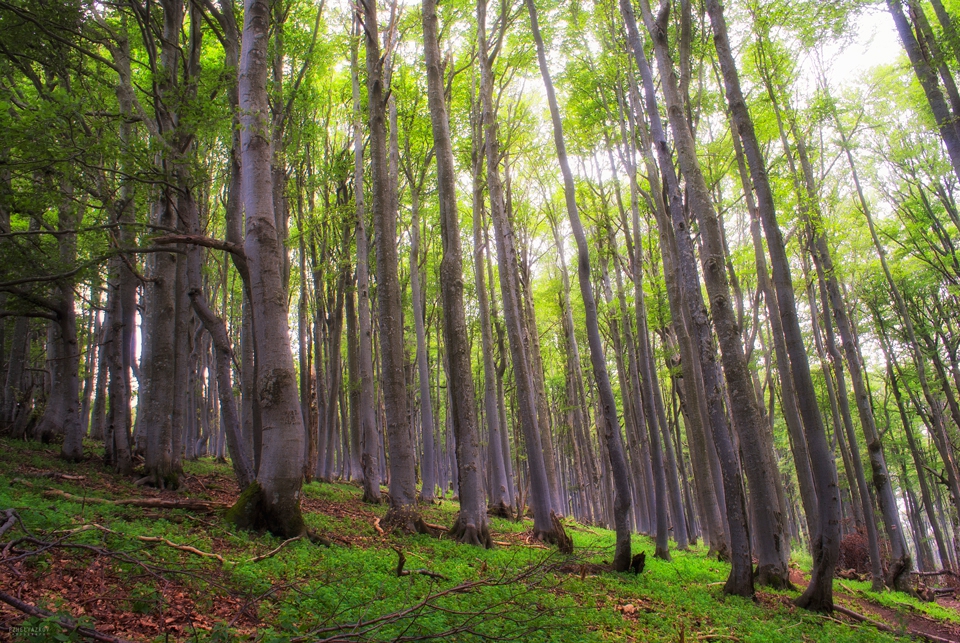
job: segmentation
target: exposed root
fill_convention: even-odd
[[[789,579],[789,570],[785,568],[778,568],[772,564],[765,566],[758,566],[755,578],[757,584],[779,590],[790,589],[795,589]]]
[[[281,508],[271,507],[264,501],[262,488],[258,482],[254,480],[241,494],[236,502],[225,514],[225,519],[242,529],[253,530],[269,530],[273,535],[283,538],[289,538],[306,534],[307,530],[298,505],[294,508],[286,507]]]
[[[566,554],[572,554],[574,550],[573,540],[566,531],[562,523],[555,513],[551,511],[551,520],[556,537],[556,543],[560,552]]]
[[[493,542],[486,520],[482,522],[479,527],[475,524],[464,519],[463,512],[459,512],[456,521],[449,531],[449,535],[456,541],[462,543],[469,544],[489,549],[493,548]]]
[[[487,512],[489,516],[501,517],[510,520],[514,519],[515,515],[512,507],[502,501],[496,505],[488,507]]]
[[[908,555],[903,558],[891,561],[888,572],[884,581],[887,586],[897,591],[901,591],[909,594],[913,594],[913,589],[910,585],[909,574],[910,559]]]
[[[381,528],[386,532],[397,532],[404,534],[421,533],[437,538],[447,530],[443,527],[426,523],[415,507],[392,507],[380,522]]]
[[[534,537],[543,542],[557,545],[559,551],[564,554],[572,554],[574,549],[573,542],[555,512],[551,511],[551,517],[552,529],[548,531],[535,532]]]

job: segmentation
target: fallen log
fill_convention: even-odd
[[[131,506],[148,508],[171,509],[179,509],[212,512],[218,509],[226,508],[228,504],[194,499],[182,499],[171,500],[160,498],[133,498],[113,500],[91,496],[85,497],[75,495],[56,489],[50,489],[43,492],[43,496],[61,498],[74,501],[98,504],[106,504],[120,506]]]
[[[884,632],[896,634],[897,630],[886,624],[872,619],[847,608],[834,604],[833,610],[860,622],[869,624]],[[907,630],[910,635],[924,639],[933,643],[952,643],[949,639],[942,638],[935,635],[930,634],[913,630]]]

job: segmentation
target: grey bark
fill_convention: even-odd
[[[631,507],[629,478],[616,404],[609,378],[599,327],[596,301],[593,290],[590,261],[586,237],[579,215],[572,172],[569,166],[559,110],[548,67],[534,0],[526,0],[533,38],[537,48],[538,59],[550,110],[557,155],[563,177],[565,202],[577,247],[577,263],[581,294],[584,304],[588,340],[592,366],[602,412],[601,430],[605,436],[616,493],[614,518],[616,533],[616,547],[613,559],[613,568],[621,572],[629,568],[631,557],[630,531],[626,520]]]
[[[386,100],[377,11],[375,0],[362,0],[366,56],[369,132],[372,186],[372,213],[376,236],[375,242],[377,261],[377,289],[381,358],[381,386],[385,410],[385,431],[389,449],[390,489],[390,511],[386,520],[405,530],[414,531],[422,522],[417,509],[415,467],[416,463],[410,431],[405,384],[402,315],[398,266],[395,196],[396,186],[391,184],[387,163]]]
[[[262,426],[262,453],[254,491],[258,507],[248,525],[265,527],[277,536],[286,537],[303,534],[305,527],[300,511],[300,493],[302,481],[301,455],[303,448],[303,429],[287,319],[287,307],[282,280],[283,251],[278,239],[272,194],[271,159],[272,155],[267,94],[267,46],[270,22],[269,3],[263,0],[246,0],[239,70],[239,84],[242,162],[242,194],[246,224],[245,252],[249,269],[251,301],[257,359],[257,390]]]
[[[443,85],[436,0],[423,0],[423,25],[425,60],[427,69],[428,99],[436,156],[442,244],[443,248],[440,269],[440,282],[444,316],[444,340],[447,350],[450,400],[451,404],[449,411],[455,433],[460,503],[460,512],[451,533],[458,541],[492,548],[492,541],[487,524],[484,487],[480,468],[481,464],[475,404],[475,394],[463,298],[463,274],[455,183],[455,169]]]

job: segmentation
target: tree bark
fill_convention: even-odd
[[[540,32],[536,7],[533,0],[526,0],[534,41],[536,45],[540,70],[547,96],[553,127],[554,141],[563,179],[566,209],[576,241],[578,274],[584,307],[592,367],[602,410],[602,430],[605,437],[616,492],[614,512],[616,535],[616,545],[613,561],[613,569],[623,571],[629,568],[631,557],[630,532],[627,519],[631,504],[629,478],[617,408],[608,374],[605,355],[600,334],[596,301],[591,280],[591,268],[586,236],[579,215],[572,172],[569,166],[559,110],[547,62],[543,40]]]
[[[417,506],[415,466],[416,462],[410,432],[405,383],[402,314],[399,285],[396,222],[397,216],[392,195],[397,186],[391,184],[387,166],[386,89],[384,82],[376,4],[375,0],[361,0],[365,38],[372,192],[372,213],[376,237],[375,242],[377,261],[377,288],[381,357],[381,382],[385,411],[385,431],[389,449],[390,489],[390,509],[386,521],[405,531],[416,531],[422,523]]]
[[[839,549],[839,497],[835,464],[826,439],[826,431],[818,408],[798,319],[793,285],[782,234],[777,223],[773,198],[766,172],[766,168],[740,87],[736,69],[732,59],[719,4],[714,2],[717,21],[723,32],[718,44],[718,52],[723,51],[722,58],[727,60],[723,71],[728,102],[744,147],[757,196],[758,210],[771,255],[773,282],[783,326],[784,338],[797,395],[797,401],[803,423],[817,496],[819,510],[816,528],[812,533],[814,564],[810,585],[797,602],[800,606],[816,611],[832,611],[832,580]]]
[[[280,538],[304,534],[305,527],[300,510],[302,475],[303,429],[287,319],[287,307],[282,278],[283,252],[278,239],[274,210],[271,169],[272,151],[267,94],[267,49],[270,20],[269,3],[264,0],[246,0],[244,12],[244,23],[239,72],[242,166],[242,196],[246,221],[245,252],[248,264],[258,372],[257,389],[262,426],[262,450],[257,480],[244,491],[229,517],[242,526],[267,528]]]

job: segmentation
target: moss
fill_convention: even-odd
[[[257,520],[261,512],[260,508],[262,495],[262,489],[258,481],[254,481],[243,490],[235,503],[226,513],[224,517],[226,521],[233,524],[242,529],[256,529]]]
[[[242,529],[255,531],[266,530],[278,537],[287,538],[307,534],[307,528],[298,503],[283,503],[272,507],[264,501],[262,488],[259,482],[255,481],[244,489],[237,501],[225,514],[225,520]]]

